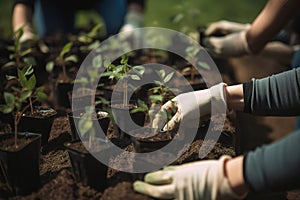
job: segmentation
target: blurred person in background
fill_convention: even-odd
[[[60,1],[58,0],[15,0],[13,8],[12,23],[13,31],[15,31],[21,27],[23,27],[24,33],[20,41],[23,42],[37,38],[33,30],[33,20],[34,22],[34,26],[39,37],[43,38],[51,34],[58,32],[63,33],[67,33],[72,31],[74,27],[75,14],[79,10],[89,10],[93,9],[97,11],[104,20],[107,36],[116,34],[120,31],[129,31],[135,28],[143,27],[144,11],[144,0],[95,0],[85,1],[81,0],[77,1],[65,0]]]
[[[268,2],[262,11],[257,17],[252,24],[242,24],[234,22],[224,21],[215,22],[210,25],[205,32],[206,37],[203,41],[203,44],[210,53],[219,56],[238,56],[256,54],[260,53],[261,55],[269,57],[276,60],[281,64],[294,67],[300,67],[300,52],[299,48],[300,20],[299,12],[295,7],[291,7],[296,3],[290,0],[282,0],[278,1],[274,0],[269,0]],[[300,118],[297,119],[296,129],[300,129]],[[220,34],[224,36],[217,37],[214,35],[220,35]]]

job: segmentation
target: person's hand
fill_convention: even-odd
[[[216,109],[226,108],[226,97],[224,89],[226,85],[225,83],[221,83],[208,89],[191,92],[181,94],[177,96],[171,100],[165,103],[155,115],[152,121],[152,127],[158,130],[171,130],[175,129],[179,127],[181,121],[183,121],[182,125],[191,127],[192,126],[198,126],[200,120],[204,120],[207,115],[208,117],[211,113],[211,102],[214,101],[216,102]],[[172,114],[175,109],[176,111],[175,115],[167,122],[168,117]]]
[[[36,44],[38,39],[37,35],[33,33],[33,29],[32,29],[31,25],[27,24],[22,26],[21,26],[17,28],[14,32],[15,34],[15,38],[13,39],[17,40],[16,39],[20,42],[22,47],[26,48],[30,48],[30,47],[35,45]]]
[[[142,12],[138,11],[131,10],[130,12],[129,10],[125,17],[125,21],[123,26],[121,27],[120,32],[124,32],[119,36],[121,36],[120,40],[125,40],[129,38],[132,34],[135,28],[141,28],[143,24],[144,16]]]
[[[238,195],[233,192],[226,177],[224,172],[225,166],[225,162],[231,158],[228,156],[222,156],[219,160],[203,161],[199,161],[187,164],[176,166],[171,166],[167,167],[162,170],[146,174],[144,181],[136,181],[133,185],[135,191],[160,199],[171,199],[184,200],[199,199],[203,200],[232,199],[241,199],[245,197],[245,195]]]
[[[247,54],[251,54],[246,38],[246,31],[239,31],[241,32],[237,32],[229,34],[225,36],[219,37],[212,37],[214,36],[209,37],[205,37],[203,40],[203,46],[211,53],[217,56],[241,56]]]
[[[251,25],[249,24],[245,24],[233,22],[223,20],[217,22],[211,23],[205,31],[204,33],[206,36],[219,35],[225,35],[236,32],[244,31],[249,29]]]

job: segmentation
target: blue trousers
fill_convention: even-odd
[[[58,32],[67,33],[73,30],[74,26],[75,12],[76,14],[77,9],[73,9],[70,7],[64,7],[50,1],[42,0],[35,0],[34,11],[35,24],[37,29],[37,32],[40,37],[44,37],[53,33]],[[99,0],[93,8],[104,19],[107,35],[107,36],[117,34],[119,30],[124,22],[124,18],[126,13],[126,0]],[[76,3],[76,1],[73,2]]]
[[[299,50],[296,52],[295,53],[292,60],[292,66],[293,68],[300,67],[300,50]],[[300,129],[300,117],[297,118],[296,129]]]

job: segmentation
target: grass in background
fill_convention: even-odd
[[[147,0],[147,4],[145,16],[145,26],[152,26],[168,28],[186,33],[195,30],[199,26],[205,26],[211,22],[223,19],[244,23],[247,22],[251,22],[257,15],[267,1],[265,0],[227,0],[223,1],[205,0]],[[0,4],[1,8],[0,17],[0,38],[6,38],[11,37],[12,32],[11,27],[11,16],[13,0],[1,0]],[[101,18],[94,12],[88,12],[79,12],[76,18],[76,27],[82,26],[91,20],[97,22],[101,22]]]
[[[195,30],[200,26],[207,26],[209,23],[223,19],[244,23],[248,22],[252,22],[255,17],[256,17],[267,1],[265,0],[227,0],[223,1],[203,0],[148,0],[146,15],[146,26],[152,26],[163,27],[172,29],[186,33]]]

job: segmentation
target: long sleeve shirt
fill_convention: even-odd
[[[254,192],[283,191],[298,188],[300,187],[300,129],[290,134],[283,139],[277,142],[257,148],[257,149],[246,154],[244,160],[244,178]],[[299,68],[258,80],[254,79],[250,82],[243,85],[244,93],[244,100],[245,104],[244,111],[250,113],[257,115],[288,116],[296,116],[300,115],[300,68]]]

